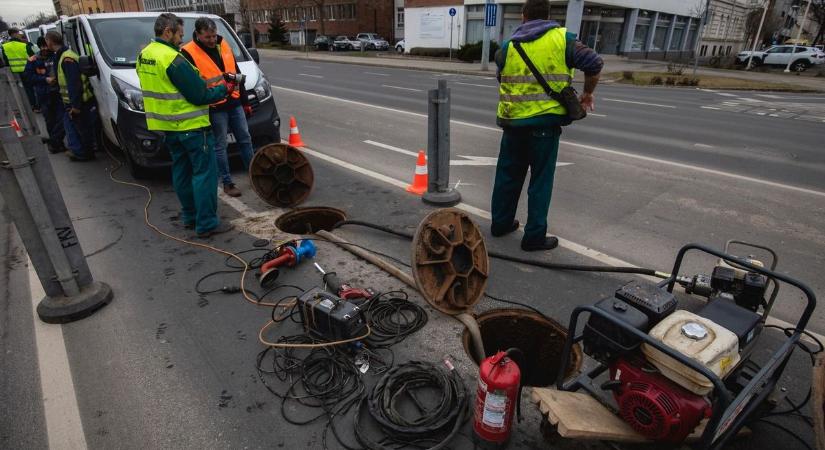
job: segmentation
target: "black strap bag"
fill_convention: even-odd
[[[568,118],[572,121],[580,120],[585,118],[587,114],[578,97],[577,91],[570,85],[557,92],[552,89],[522,48],[520,42],[512,42],[512,44],[548,96],[557,101],[566,109]]]

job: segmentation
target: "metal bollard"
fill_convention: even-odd
[[[110,302],[112,298],[112,290],[107,284],[93,280],[58,186],[45,148],[37,136],[25,136],[20,139],[8,123],[13,118],[8,95],[0,94],[0,98],[3,102],[0,112],[0,175],[0,191],[43,287],[46,296],[37,307],[38,316],[46,323],[65,323],[85,318]],[[22,112],[24,106],[15,101],[18,110]]]
[[[461,194],[456,190],[449,187],[450,145],[450,94],[446,80],[438,80],[438,89],[428,91],[428,191],[423,194],[422,200],[426,203],[438,206],[453,206],[461,202]]]

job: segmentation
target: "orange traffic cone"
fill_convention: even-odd
[[[413,183],[406,188],[406,191],[413,193],[420,196],[428,190],[428,174],[426,158],[423,150],[420,150],[418,154],[413,182]]]
[[[296,147],[302,147],[306,145],[302,140],[301,136],[298,129],[296,120],[294,116],[290,116],[290,126],[289,145]]]

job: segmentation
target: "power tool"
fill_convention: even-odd
[[[369,288],[365,289],[355,288],[347,283],[340,280],[335,272],[325,272],[323,268],[316,262],[314,264],[317,269],[323,276],[323,280],[328,290],[343,299],[352,300],[358,303],[357,300],[366,300],[374,296],[375,292]]]
[[[313,258],[316,254],[316,248],[311,240],[304,239],[300,241],[294,240],[278,245],[273,251],[269,253],[269,258],[265,257],[266,261],[260,268],[260,283],[263,288],[270,289],[274,287],[279,274],[279,268],[284,267],[293,267],[306,258]]]

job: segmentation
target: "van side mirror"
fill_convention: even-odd
[[[258,51],[256,48],[247,48],[247,50],[255,63],[258,64],[260,59]]]
[[[94,63],[93,57],[87,56],[80,56],[78,63],[80,68],[81,72],[88,77],[100,75],[98,69]]]

